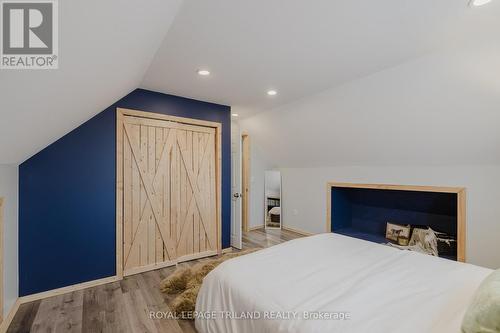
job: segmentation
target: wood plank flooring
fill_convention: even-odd
[[[21,305],[9,328],[7,333],[42,332],[76,332],[149,332],[196,333],[193,321],[158,319],[149,319],[149,311],[169,311],[167,304],[169,300],[168,296],[159,291],[159,282],[176,270],[174,266],[127,277],[120,281],[69,293]],[[243,234],[243,249],[268,247],[302,236],[293,232],[281,230],[267,230],[260,229]],[[179,265],[191,265],[199,261],[193,261]]]

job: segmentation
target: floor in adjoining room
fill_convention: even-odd
[[[120,281],[69,293],[21,305],[7,332],[11,333],[28,332],[144,332],[192,333],[196,332],[193,321],[158,319],[149,319],[149,311],[169,311],[167,305],[168,297],[160,291],[158,283],[174,271],[176,267],[170,267],[127,277]],[[243,234],[243,249],[268,247],[303,236],[293,232],[282,230],[269,230],[259,229]],[[198,261],[180,264],[190,265]]]

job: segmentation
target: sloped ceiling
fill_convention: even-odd
[[[295,167],[405,165],[500,165],[500,75],[500,40],[491,40],[486,43],[476,43],[463,47],[435,53],[387,70],[345,84],[267,112],[263,112],[242,121],[240,126],[251,135],[253,145],[258,146],[264,161],[275,167]]]
[[[498,16],[492,16],[492,8],[498,4],[491,4],[484,8],[473,9],[468,6],[469,0],[393,0],[361,1],[317,0],[313,1],[295,0],[216,0],[206,1],[186,0],[142,83],[144,88],[230,105],[243,117],[274,108],[329,88],[405,62],[451,44],[459,43],[492,20],[496,20],[495,27],[500,31]],[[197,68],[208,68],[213,74],[207,78],[201,78],[196,75]],[[279,91],[277,96],[270,98],[265,94],[270,87]]]
[[[473,9],[468,6],[468,0],[381,0],[377,1],[297,0],[209,0],[148,0],[140,1],[120,0],[60,1],[60,69],[48,71],[0,71],[0,134],[0,163],[19,163],[82,123],[137,87],[230,105],[244,118],[282,108],[316,94],[404,64],[409,64],[428,55],[446,51],[451,60],[457,55],[451,50],[467,50],[469,41],[482,40],[484,45],[499,38],[495,35],[500,29],[500,1],[496,0],[484,7]],[[208,68],[213,74],[202,79],[195,73],[198,68]],[[484,134],[477,138],[488,147],[496,136],[488,137]],[[280,92],[273,98],[267,97],[266,92],[271,87]],[[482,61],[482,54],[470,57],[465,63]],[[394,81],[395,89],[406,83],[402,79]],[[429,75],[442,68],[429,66]],[[391,113],[380,111],[383,118],[390,119]],[[446,58],[440,62],[444,65],[451,63]],[[272,136],[262,133],[263,141]],[[283,155],[283,162],[294,162]],[[357,160],[346,155],[345,161]],[[344,138],[353,143],[355,137]],[[487,93],[481,90],[477,98]],[[441,72],[445,81],[447,72]],[[476,105],[483,102],[475,99]]]
[[[88,0],[84,1],[59,1],[59,37],[60,61],[58,70],[0,70],[0,164],[19,163],[76,127],[139,86],[144,74],[169,28],[181,4],[181,0],[108,0],[104,1]]]

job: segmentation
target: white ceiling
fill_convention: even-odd
[[[472,47],[462,47],[425,56],[396,67],[365,77],[283,106],[272,111],[262,112],[240,122],[242,129],[250,134],[253,146],[258,149],[259,157],[253,156],[254,160],[259,159],[274,167],[298,167],[400,165],[420,166],[429,165],[496,165],[500,164],[500,47],[500,39],[489,43],[475,42]]]
[[[85,1],[60,1],[60,69],[48,71],[0,71],[0,163],[19,163],[82,123],[137,87],[230,105],[244,117],[285,105],[322,91],[409,61],[443,48],[465,43],[472,38],[489,38],[500,30],[500,0],[481,8],[472,9],[467,6],[468,0],[380,0],[376,1],[300,0],[183,0],[109,0],[105,1],[89,0]],[[197,68],[206,68],[212,71],[211,77],[199,77],[196,73]],[[272,99],[265,94],[270,87],[279,91]]]
[[[59,39],[60,61],[58,70],[0,70],[0,164],[19,163],[84,122],[139,86],[143,76],[160,44],[165,36],[181,2],[180,0],[86,0],[84,1],[59,1]]]
[[[186,0],[166,38],[144,78],[142,87],[149,89],[230,105],[243,117],[287,103],[340,84],[405,62],[463,38],[464,32],[468,32],[472,24],[479,22],[484,18],[479,15],[492,9],[470,9],[467,0],[384,0],[372,1],[352,0],[348,1],[330,0],[305,1],[301,0],[212,0],[208,1]],[[213,74],[208,78],[201,78],[196,75],[197,68],[208,68]],[[266,95],[266,91],[271,88],[278,90],[278,96],[271,98]]]

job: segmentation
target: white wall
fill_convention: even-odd
[[[500,47],[477,46],[466,50],[461,49],[430,55],[323,92],[273,110],[268,110],[240,122],[242,126],[262,149],[263,156],[272,164],[281,167],[317,167],[343,165],[479,165],[500,164],[500,132],[497,127],[500,122],[500,76],[495,74],[500,71]]]
[[[467,187],[467,261],[475,264],[492,268],[500,268],[500,255],[498,238],[500,234],[500,166],[494,166],[445,166],[437,167],[433,166],[391,167],[346,166],[346,167],[312,168],[282,168],[283,188],[283,213],[284,225],[297,229],[315,233],[325,232],[326,226],[326,181],[397,184],[412,185],[461,186]]]
[[[241,121],[241,126],[254,139],[253,143],[260,148],[259,159],[261,164],[282,169],[283,185],[283,225],[311,232],[324,232],[326,228],[326,197],[325,188],[327,180],[353,182],[463,186],[468,188],[468,260],[473,263],[495,268],[500,267],[500,251],[498,245],[500,229],[500,132],[497,127],[500,122],[500,77],[496,74],[500,68],[500,41],[487,42],[429,55],[348,83],[275,109],[265,111]],[[255,183],[260,175],[254,173]]]
[[[3,279],[4,283],[4,316],[8,313],[18,296],[18,167],[11,165],[0,165],[0,197],[5,197],[4,222],[4,275]]]

